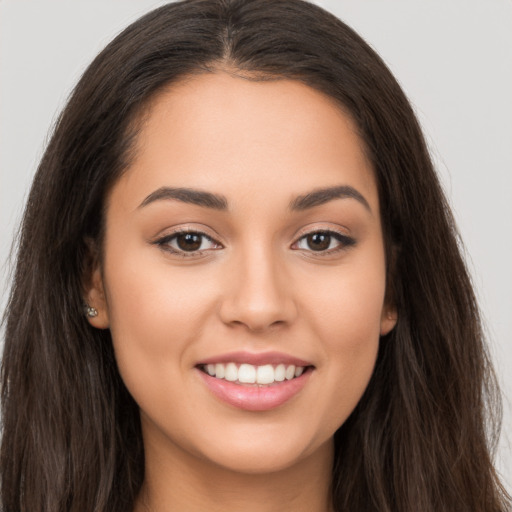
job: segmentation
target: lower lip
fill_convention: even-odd
[[[238,384],[222,379],[215,378],[202,371],[197,369],[201,377],[211,392],[222,401],[237,408],[249,411],[267,411],[278,407],[284,404],[300,392],[308,381],[309,377],[312,372],[311,368],[309,368],[299,377],[268,385],[261,385],[263,386]]]

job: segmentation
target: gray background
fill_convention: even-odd
[[[508,487],[512,489],[512,371],[512,150],[512,2],[508,0],[364,0],[326,0],[315,2],[330,10],[358,31],[386,61],[412,101],[425,132],[466,246],[467,258],[487,324],[492,354],[505,396],[505,413],[503,434],[496,462]],[[1,311],[5,306],[9,267],[6,262],[30,183],[50,130],[71,89],[88,63],[114,35],[144,12],[165,2],[151,0],[0,0],[0,288],[2,292]]]

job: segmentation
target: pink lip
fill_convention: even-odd
[[[270,364],[276,365],[280,364],[300,366],[313,366],[312,363],[283,353],[275,352],[270,352],[254,353],[242,351],[238,351],[215,356],[202,360],[198,364],[198,366],[210,364],[235,362],[233,363],[241,364],[245,363],[257,366],[261,365]]]
[[[220,400],[237,408],[249,411],[267,411],[281,406],[301,391],[309,379],[312,372],[312,368],[308,368],[301,376],[293,379],[262,386],[238,384],[211,376],[197,368],[196,370],[210,391]],[[228,360],[233,362],[233,358]]]

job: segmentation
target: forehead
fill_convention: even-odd
[[[162,90],[152,101],[143,118],[137,140],[135,155],[130,167],[114,188],[112,196],[121,191],[133,203],[142,201],[145,196],[162,186],[192,187],[220,193],[236,202],[257,196],[267,198],[278,193],[291,199],[307,190],[327,186],[348,185],[356,187],[367,198],[368,202],[378,208],[375,179],[355,123],[333,99],[298,81],[284,79],[257,81],[223,72],[193,75]]]

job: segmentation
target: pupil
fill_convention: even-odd
[[[177,243],[180,249],[187,251],[194,251],[199,249],[201,245],[201,235],[192,233],[178,235],[177,239]]]
[[[307,239],[308,247],[315,251],[319,251],[327,249],[330,246],[331,236],[325,233],[316,233],[314,234],[308,235]]]

